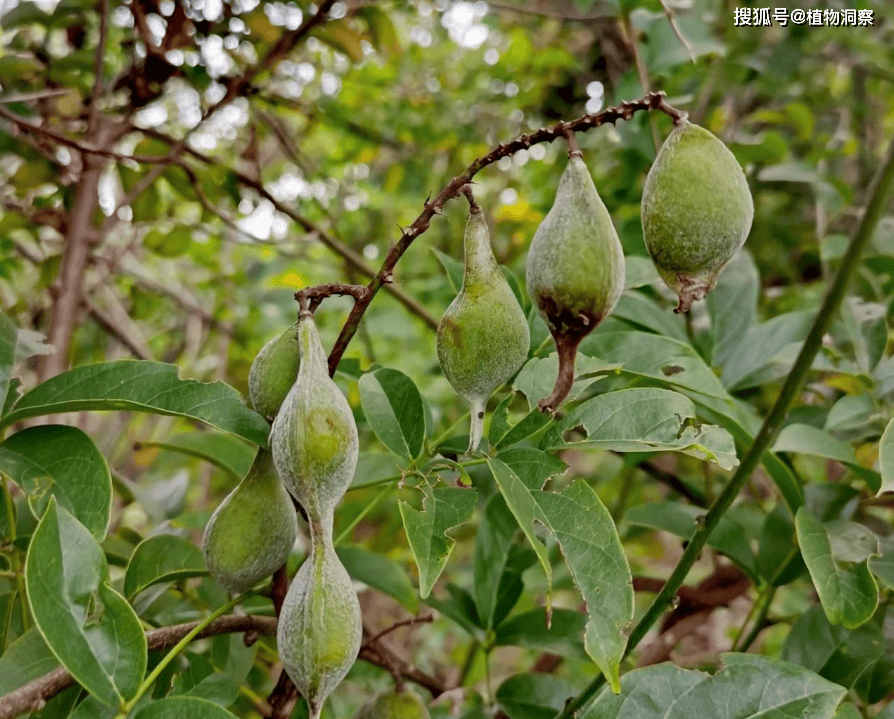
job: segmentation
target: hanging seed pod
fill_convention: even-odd
[[[530,341],[527,320],[516,298],[499,268],[492,252],[486,223],[477,205],[473,204],[464,235],[464,279],[461,291],[449,306],[437,329],[437,349],[440,366],[456,392],[471,404],[471,423],[469,453],[478,448],[483,432],[483,420],[486,403],[493,391],[514,375],[527,358]]]
[[[298,327],[297,322],[280,335],[267,342],[255,358],[251,366],[248,377],[249,397],[256,411],[268,419],[274,419],[282,403],[296,380],[299,369],[299,360]]]
[[[203,551],[206,564],[211,575],[225,588],[236,594],[246,591],[262,579],[270,575],[285,563],[295,543],[298,529],[295,509],[291,498],[273,469],[269,451],[261,447],[246,477],[224,500],[211,517],[204,532]]]
[[[544,318],[555,341],[559,360],[559,373],[551,396],[538,403],[543,412],[554,412],[571,389],[574,378],[575,360],[579,344],[614,308],[623,289],[625,276],[625,264],[622,248],[608,212],[597,193],[594,183],[579,153],[572,152],[561,178],[553,206],[536,231],[527,257],[527,292]]]
[[[753,216],[753,202],[745,176],[735,157],[721,141],[708,131],[683,119],[662,146],[647,177],[642,198],[642,219],[645,244],[661,278],[678,295],[679,303],[674,312],[687,312],[692,302],[701,299],[713,289],[721,272],[745,242],[751,227]]]

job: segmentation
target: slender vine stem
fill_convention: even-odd
[[[172,648],[144,680],[133,697],[123,706],[122,715],[126,716],[164,670],[185,648],[201,631],[214,622],[214,620],[223,615],[255,594],[255,590],[251,590],[239,595],[217,609],[200,622]]]
[[[870,186],[866,208],[821,307],[817,313],[807,337],[774,405],[728,484],[708,511],[671,575],[629,637],[624,656],[628,655],[644,637],[669,606],[701,552],[710,535],[742,489],[747,479],[757,467],[765,451],[770,448],[792,403],[804,380],[821,345],[822,339],[837,313],[851,276],[856,268],[861,255],[880,218],[894,178],[894,139],[892,139],[883,162]],[[593,698],[605,682],[605,678],[600,675],[575,697],[569,701],[555,719],[568,719]]]
[[[776,593],[777,587],[769,585],[761,598],[759,609],[755,618],[754,623],[749,633],[741,644],[734,645],[734,651],[743,652],[747,652],[758,636],[763,629],[772,603]]]
[[[334,546],[338,546],[348,538],[353,530],[363,519],[370,512],[382,503],[395,489],[395,484],[389,483],[355,516],[349,524],[339,535],[334,542]]]

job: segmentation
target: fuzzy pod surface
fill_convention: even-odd
[[[573,152],[560,179],[553,206],[536,231],[528,253],[526,279],[528,293],[546,322],[555,341],[559,359],[559,374],[552,394],[539,403],[541,411],[554,411],[570,391],[574,378],[575,358],[579,344],[614,308],[623,290],[625,277],[625,263],[622,247],[607,209],[598,194],[588,169],[579,154]]]
[[[430,714],[427,708],[420,698],[414,692],[404,691],[402,692],[391,692],[383,694],[362,708],[355,717],[355,719],[430,719]]]
[[[362,625],[359,602],[350,577],[335,552],[331,539],[331,517],[322,519],[324,526],[318,530],[311,529],[314,536],[311,553],[295,575],[284,600],[277,629],[278,651],[286,671],[308,703],[311,719],[318,719],[323,703],[344,678],[356,660],[361,645]]]
[[[527,319],[496,261],[491,247],[486,221],[477,206],[473,206],[464,234],[464,277],[461,291],[449,306],[439,324],[437,332],[437,355],[443,372],[456,392],[471,404],[472,416],[469,451],[476,449],[482,436],[484,411],[487,400],[495,390],[515,374],[526,360],[530,344],[530,337]]]
[[[323,515],[331,513],[351,483],[357,462],[359,449],[357,427],[348,401],[328,373],[327,357],[323,349],[318,331],[310,314],[306,313],[299,319],[298,328],[301,362],[296,381],[285,398],[271,430],[270,443],[276,470],[288,490],[309,514]]]
[[[754,211],[752,198],[744,173],[732,152],[709,131],[684,119],[674,129],[662,146],[647,176],[642,199],[642,219],[645,244],[661,278],[679,297],[676,312],[688,311],[693,301],[700,300],[713,289],[721,272],[745,242],[751,227]]]
[[[245,592],[265,577],[269,576],[285,563],[295,543],[298,527],[295,509],[291,498],[273,468],[269,451],[261,447],[249,472],[213,513],[206,526],[203,539],[203,553],[206,565],[212,576],[229,591],[235,594]]]
[[[249,396],[254,409],[269,420],[275,417],[289,391],[295,383],[299,369],[300,355],[298,339],[298,324],[296,323],[282,333],[265,344],[253,361],[248,376]]]

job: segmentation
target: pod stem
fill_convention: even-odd
[[[559,363],[558,373],[555,385],[551,395],[538,403],[538,407],[542,413],[554,413],[570,391],[574,381],[576,353],[582,337],[571,337],[554,333],[553,335],[558,353]]]
[[[484,418],[487,398],[471,401],[471,408],[470,443],[465,455],[470,455],[477,450],[483,436]]]

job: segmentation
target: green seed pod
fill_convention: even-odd
[[[203,550],[206,564],[213,577],[228,590],[236,594],[246,591],[263,578],[269,576],[285,563],[295,542],[298,529],[296,514],[292,499],[272,469],[270,451],[261,448],[251,468],[243,480],[224,500],[211,517],[204,531]]]
[[[249,397],[256,411],[268,419],[274,418],[278,412],[282,403],[296,380],[299,368],[299,349],[297,323],[280,335],[267,342],[255,358],[251,366],[248,377]]]
[[[554,411],[570,391],[574,378],[575,358],[579,344],[614,308],[624,287],[625,265],[622,247],[607,210],[598,194],[588,169],[578,153],[572,153],[560,180],[553,206],[536,231],[527,258],[527,292],[543,316],[555,341],[559,359],[559,371],[553,393],[538,404],[543,412]]]
[[[343,679],[355,661],[361,645],[362,627],[359,603],[349,575],[337,557],[331,541],[332,518],[330,513],[316,529],[312,526],[314,541],[311,553],[294,578],[284,600],[277,631],[278,650],[286,671],[308,703],[311,719],[318,719],[323,703]]]
[[[420,698],[413,692],[404,691],[404,692],[392,692],[380,695],[375,701],[363,707],[354,719],[430,719],[429,711]]]
[[[642,219],[645,244],[660,276],[679,297],[677,312],[688,311],[692,302],[703,298],[715,285],[719,274],[745,242],[753,220],[753,202],[744,173],[733,155],[722,142],[707,130],[683,120],[678,124],[662,146],[647,177],[642,198]]]
[[[356,466],[359,450],[357,428],[350,406],[341,391],[329,376],[327,358],[311,314],[303,313],[298,324],[301,363],[297,378],[282,405],[271,430],[270,444],[276,469],[286,487],[308,513],[322,516],[332,511],[351,483]]]
[[[437,330],[437,351],[441,368],[456,392],[471,404],[471,425],[469,453],[478,448],[483,431],[483,419],[486,402],[495,389],[512,377],[526,360],[530,343],[527,320],[516,298],[499,268],[492,252],[486,223],[478,207],[473,205],[464,234],[464,280],[462,289],[445,312]]]

